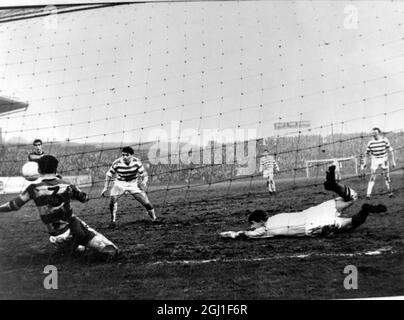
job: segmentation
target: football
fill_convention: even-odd
[[[22,172],[22,176],[27,180],[30,181],[34,181],[39,178],[38,165],[36,162],[30,161],[23,165],[21,172]]]

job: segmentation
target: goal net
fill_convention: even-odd
[[[7,192],[33,148],[32,143],[35,138],[42,139],[44,153],[56,155],[60,161],[59,172],[75,181],[92,182],[92,199],[99,200],[106,173],[113,161],[121,156],[121,148],[128,145],[135,149],[135,154],[144,164],[149,176],[148,191],[152,202],[161,210],[165,210],[168,203],[189,203],[237,196],[241,199],[249,194],[265,194],[259,164],[265,148],[276,158],[280,170],[275,179],[289,179],[281,192],[295,187],[297,179],[321,175],[328,164],[325,160],[305,160],[339,157],[343,176],[356,173],[355,157],[364,152],[371,128],[376,125],[382,126],[396,152],[398,167],[401,160],[403,107],[398,104],[404,97],[400,87],[404,81],[398,54],[394,56],[372,30],[360,30],[373,46],[363,52],[344,51],[339,44],[339,33],[330,33],[325,44],[321,24],[314,28],[311,22],[321,16],[325,25],[334,24],[330,30],[339,30],[341,22],[324,7],[322,16],[293,2],[288,5],[270,1],[146,2],[124,3],[0,10],[0,96],[18,101],[28,101],[28,107],[17,113],[6,113],[8,106],[0,116],[1,140],[0,168],[0,187]],[[397,86],[390,90],[385,84],[391,78],[397,79]],[[298,16],[311,17],[303,24],[296,20],[296,12],[304,10]],[[385,34],[390,34],[387,23]],[[378,52],[368,56],[367,51]],[[393,13],[398,22],[402,19]]]
[[[343,178],[347,176],[358,175],[358,161],[356,157],[343,157],[345,158],[322,159],[306,160],[306,178],[313,177],[324,177],[325,173],[329,166],[334,165],[336,166],[336,171],[340,173],[340,178]]]
[[[212,272],[199,272],[200,268],[192,263],[178,264],[174,261],[222,261],[226,267],[213,264],[209,267],[223,270],[213,274],[234,288],[223,288],[224,298],[246,297],[240,288],[255,283],[245,278],[245,261],[266,250],[263,243],[255,252],[231,249],[232,245],[219,240],[218,231],[222,228],[241,228],[249,212],[259,209],[281,212],[295,212],[329,199],[330,195],[318,193],[320,179],[333,159],[338,161],[343,180],[356,173],[356,157],[365,152],[372,127],[380,127],[394,149],[398,171],[404,166],[404,74],[403,1],[324,1],[172,1],[88,2],[84,5],[68,5],[68,0],[63,5],[0,9],[0,206],[13,199],[29,184],[21,176],[21,168],[35,148],[33,141],[41,138],[43,152],[59,159],[58,173],[88,194],[89,202],[72,202],[74,214],[116,243],[124,251],[123,259],[109,263],[62,263],[64,256],[55,256],[34,202],[30,201],[17,212],[0,214],[0,299],[8,292],[18,298],[83,298],[124,297],[122,292],[128,292],[128,298],[205,298],[200,285],[212,281]],[[160,222],[151,223],[145,206],[126,192],[119,198],[115,230],[107,229],[115,207],[110,198],[112,187],[102,196],[106,174],[125,146],[131,146],[149,175],[146,192]],[[59,267],[61,290],[44,290],[41,284],[50,277],[42,273],[44,265]],[[271,161],[276,161],[280,170],[274,174],[276,193],[270,195],[260,164],[276,167]],[[358,7],[361,28],[355,29],[353,13],[345,8]],[[238,261],[232,268],[236,274],[221,275],[229,270],[228,256]],[[275,251],[290,251],[288,240]],[[354,184],[365,190],[365,182],[358,177]],[[311,244],[293,248],[299,254]],[[124,188],[138,189],[130,181]],[[207,286],[207,291],[214,294],[215,287]],[[397,205],[395,217],[401,216]]]

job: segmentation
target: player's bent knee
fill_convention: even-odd
[[[83,221],[76,217],[73,217],[69,224],[71,232],[75,242],[80,245],[86,245],[95,234],[95,232],[86,225]]]
[[[95,236],[89,241],[87,245],[89,248],[94,250],[99,253],[106,254],[113,256],[117,254],[118,252],[118,248],[113,243],[100,233],[96,232]]]
[[[49,240],[52,245],[53,245],[59,250],[63,251],[68,250],[74,247],[74,242],[72,234],[70,229],[67,229],[65,232],[59,235],[55,236],[50,236]]]
[[[356,191],[349,187],[348,187],[350,195],[350,200],[352,201],[356,201],[358,199],[358,195]]]

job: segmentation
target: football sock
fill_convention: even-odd
[[[344,199],[344,201],[349,201],[354,200],[353,190],[349,187],[345,185],[337,183],[334,190],[338,195]]]
[[[155,214],[155,210],[153,209],[149,210],[147,210],[149,217],[153,220],[151,221],[155,221],[157,218]]]
[[[324,186],[326,190],[334,191],[335,192],[346,201],[349,201],[354,200],[354,194],[353,190],[349,187],[343,184],[336,182],[335,177],[335,166],[330,166],[326,173],[326,182],[324,182]]]
[[[367,189],[367,195],[369,195],[373,192],[372,191],[374,185],[374,181],[369,181]]]
[[[330,166],[326,172],[326,181],[324,182],[324,186],[326,190],[332,190],[332,192],[335,188],[336,181],[335,178],[335,166]]]
[[[388,192],[391,193],[392,192],[391,188],[390,181],[386,178],[385,182]]]
[[[111,222],[116,222],[116,216],[118,205],[116,202],[114,203],[110,203],[110,210],[111,218]]]

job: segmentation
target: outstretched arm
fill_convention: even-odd
[[[146,185],[148,181],[149,178],[147,173],[146,170],[142,176],[141,175],[142,181],[145,185]]]
[[[138,184],[140,188],[144,191],[146,191],[147,187],[148,178],[148,174],[143,165],[144,164],[140,164],[139,169],[138,168],[139,175]]]
[[[225,231],[220,233],[220,236],[224,238],[233,238],[231,239],[239,238],[243,236],[245,236],[245,231]]]
[[[79,189],[77,186],[73,185],[70,186],[72,193],[71,199],[77,200],[83,203],[89,201],[89,195]]]
[[[148,175],[146,171],[145,171],[140,175],[140,179],[138,181],[139,187],[144,191],[146,191],[147,187],[148,177]]]
[[[392,167],[395,168],[396,166],[395,157],[394,156],[394,152],[392,149],[390,152],[392,164]]]
[[[261,227],[254,230],[248,231],[230,231],[222,232],[221,231],[220,236],[224,238],[233,238],[231,239],[240,238],[263,238],[272,237],[272,236],[266,233],[266,231],[265,227]]]
[[[106,193],[109,187],[110,183],[115,175],[116,175],[116,172],[114,166],[115,163],[114,162],[108,171],[107,171],[105,179],[104,187],[101,193],[101,196],[106,196]]]
[[[365,163],[366,167],[369,162],[370,165],[371,159],[371,150],[369,146],[370,144],[370,142],[369,142],[366,149],[365,156]]]
[[[19,210],[22,206],[30,200],[30,198],[28,194],[24,192],[19,196],[4,204],[0,206],[0,212],[6,212],[15,211]]]
[[[104,187],[101,193],[102,196],[106,196],[105,195],[109,187],[110,183],[112,179],[112,175],[111,177],[107,172],[105,180]]]

